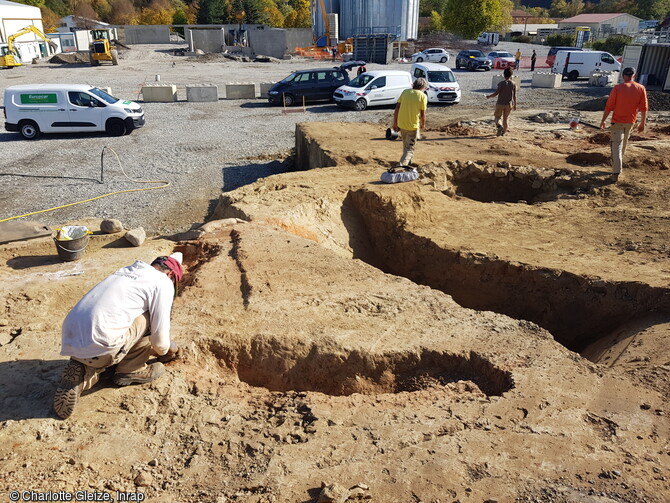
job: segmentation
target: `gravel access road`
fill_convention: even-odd
[[[87,203],[27,217],[22,220],[37,220],[54,227],[85,217],[118,218],[129,228],[143,226],[148,234],[170,234],[187,230],[204,221],[221,193],[292,168],[285,161],[294,145],[295,123],[312,121],[363,122],[380,123],[380,136],[392,120],[392,107],[356,112],[343,110],[331,103],[309,104],[305,112],[283,114],[281,108],[269,106],[264,98],[251,101],[221,99],[215,103],[186,102],[185,86],[189,84],[222,84],[240,82],[274,82],[298,69],[333,66],[331,62],[295,59],[278,63],[242,63],[211,55],[198,59],[172,55],[176,45],[139,45],[121,53],[119,66],[104,65],[97,67],[80,64],[61,65],[44,62],[1,71],[0,90],[12,85],[35,83],[83,83],[110,88],[116,97],[140,101],[142,84],[155,83],[158,74],[162,84],[177,84],[179,101],[174,103],[142,103],[146,116],[146,126],[124,137],[109,137],[104,134],[70,135],[44,135],[36,141],[26,141],[17,133],[0,132],[0,220],[99,196],[111,192],[146,187],[127,180],[110,150],[104,155],[104,183],[100,183],[102,149],[107,146],[116,152],[127,175],[132,179],[170,181],[166,189],[117,194]],[[522,69],[519,109],[547,111],[566,109],[577,102],[608,94],[608,89],[590,88],[586,82],[567,83],[559,90],[531,89],[531,72]],[[485,100],[485,94],[490,93],[492,72],[474,72],[455,70],[463,91],[462,103],[454,106],[431,106],[428,115],[459,119],[467,118],[488,119],[492,115],[493,103]],[[410,69],[408,63],[395,63],[387,66],[369,64],[368,69]],[[530,54],[528,47],[536,47],[542,60],[547,48],[522,45],[522,52]],[[501,43],[497,50],[516,51],[517,45]]]

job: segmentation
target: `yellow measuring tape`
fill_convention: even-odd
[[[21,215],[15,216],[0,220],[2,222],[48,212],[93,201],[102,198],[117,194],[132,192],[152,190],[163,189],[169,187],[171,183],[167,181],[148,181],[133,179],[128,176],[122,166],[119,158],[116,152],[110,147],[106,146],[102,148],[101,157],[101,184],[104,162],[104,156],[105,150],[110,150],[116,157],[119,167],[126,178],[134,183],[153,184],[163,184],[159,186],[122,190],[108,193],[88,199],[78,201],[59,206],[28,213]]]

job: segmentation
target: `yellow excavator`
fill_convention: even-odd
[[[14,34],[9,36],[7,40],[7,46],[0,48],[0,67],[11,68],[18,66],[22,66],[22,64],[18,59],[18,55],[14,46],[16,38],[31,32],[38,36],[46,42],[48,46],[55,50],[58,48],[57,44],[45,36],[39,29],[32,25],[26,26],[28,27],[23,28]]]

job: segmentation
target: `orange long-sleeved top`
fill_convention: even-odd
[[[607,101],[606,107],[606,111],[613,112],[611,123],[620,123],[631,124],[635,123],[638,111],[644,112],[648,110],[648,105],[646,89],[642,84],[632,81],[619,84],[614,87]]]

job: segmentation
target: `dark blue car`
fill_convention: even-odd
[[[268,99],[271,104],[275,104],[288,106],[305,101],[331,100],[336,89],[350,81],[349,70],[356,67],[366,65],[364,61],[352,61],[343,63],[340,67],[299,70],[294,72],[270,88],[268,92]]]
[[[487,71],[491,70],[493,62],[482,51],[476,50],[463,50],[458,53],[455,62],[455,66],[457,69],[466,68],[471,71],[482,69]]]

